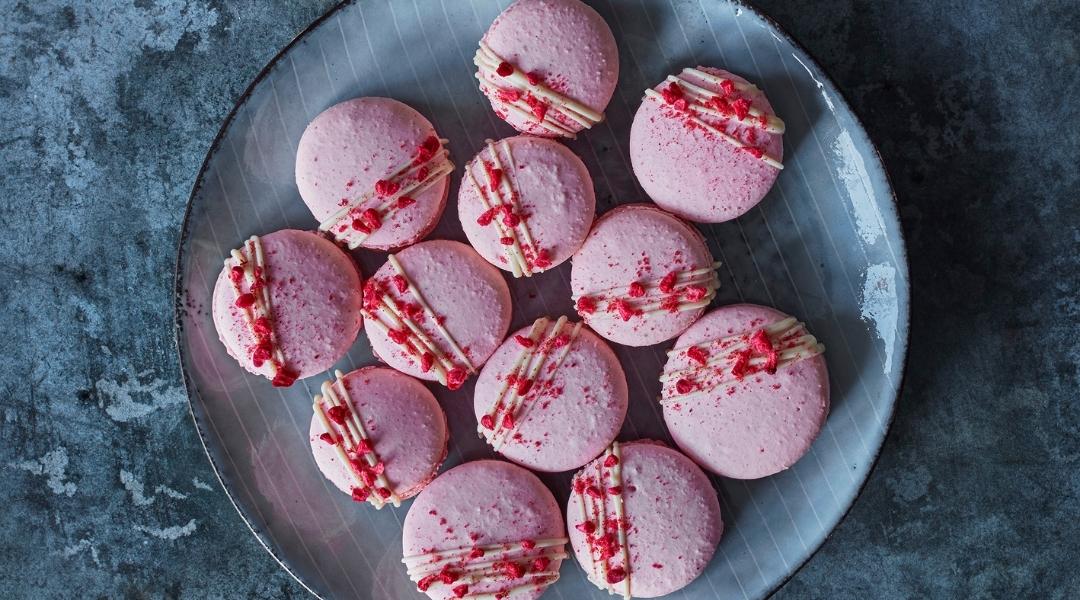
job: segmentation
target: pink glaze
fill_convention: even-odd
[[[478,370],[504,338],[509,326],[511,314],[511,296],[508,286],[499,271],[486,262],[470,247],[459,242],[444,240],[432,240],[413,245],[395,254],[408,277],[438,317],[444,319],[443,325]],[[371,315],[365,310],[364,317],[368,322],[368,336],[375,354],[393,368],[418,378],[436,381],[435,371],[422,372],[420,363],[401,346],[390,339],[384,330],[370,323]],[[411,291],[399,292],[393,278],[397,273],[388,261],[370,279],[398,303],[418,303]],[[430,318],[424,317],[417,324],[446,356],[452,359],[457,366],[465,367]]]
[[[397,100],[375,97],[362,97],[342,102],[320,113],[307,127],[298,145],[296,163],[296,181],[301,196],[318,222],[326,220],[343,206],[374,189],[377,181],[385,178],[415,155],[418,146],[437,133],[431,123],[420,113]],[[417,201],[410,206],[393,210],[384,217],[382,226],[363,241],[362,247],[384,250],[405,246],[424,238],[436,225],[445,207],[450,181],[449,176],[423,192],[412,196]],[[370,200],[362,206],[376,206],[376,200]]]
[[[379,460],[385,464],[384,475],[393,491],[402,499],[410,498],[420,492],[435,476],[447,453],[448,431],[445,414],[433,395],[421,382],[388,368],[378,367],[365,367],[351,372],[344,376],[345,385],[352,403],[353,413],[360,417]],[[349,466],[341,461],[335,447],[319,438],[326,431],[319,417],[313,414],[309,432],[309,440],[315,461],[321,471],[338,489],[349,495],[358,484]]]
[[[636,113],[630,133],[630,154],[635,175],[651,199],[666,210],[691,221],[715,223],[731,220],[741,215],[757,204],[771,188],[780,171],[700,127],[689,124],[687,117],[659,99],[645,97]],[[753,144],[778,160],[782,160],[783,150],[782,133],[767,133],[762,129],[706,114],[698,114],[704,121],[747,143],[753,131]],[[770,115],[775,113],[762,91],[745,94],[737,91],[727,98],[747,97],[754,107]],[[700,70],[741,83],[749,82],[720,68],[696,67]],[[721,93],[718,86],[685,73],[682,77],[701,87]],[[669,84],[663,82],[655,88],[658,92]]]
[[[676,397],[664,402],[664,416],[673,440],[691,458],[705,468],[722,476],[740,479],[754,479],[774,474],[788,468],[807,452],[827,418],[830,404],[828,374],[823,354],[781,367],[773,374],[758,372],[722,385],[709,393],[689,397],[683,402]],[[720,307],[706,315],[680,337],[674,347],[680,349],[737,334],[752,332],[789,316],[771,308],[748,304]],[[664,372],[686,368],[692,363],[683,350],[670,356]],[[665,386],[665,396],[672,391]]]
[[[571,281],[573,294],[598,298],[596,312],[584,313],[579,303],[578,311],[593,330],[610,341],[631,346],[647,346],[672,338],[686,329],[704,312],[704,308],[673,313],[664,311],[643,315],[635,315],[626,320],[609,307],[612,299],[628,299],[629,286],[636,281],[660,279],[673,270],[691,270],[711,265],[713,260],[702,236],[692,226],[661,210],[646,204],[632,204],[618,207],[598,219],[587,239],[574,257]],[[610,288],[615,291],[605,295],[597,295]]]
[[[346,353],[355,339],[361,325],[361,278],[351,258],[331,242],[311,232],[295,230],[281,230],[260,237],[264,253],[276,337],[284,355],[287,367],[303,378],[325,371]],[[258,369],[253,365],[251,355],[256,339],[241,310],[235,306],[236,297],[227,266],[219,275],[215,285],[212,310],[216,329],[229,354],[250,372],[272,379],[272,366],[268,362]]]
[[[518,545],[522,542],[561,538],[566,536],[561,511],[552,494],[536,476],[521,467],[501,461],[479,460],[460,465],[440,475],[416,498],[404,521],[402,537],[403,555],[408,557],[446,550],[509,543]],[[502,575],[496,581],[470,585],[469,594],[505,591],[529,580]],[[428,597],[442,600],[455,597],[451,590],[458,582],[448,584],[436,583],[427,590]],[[509,559],[528,566],[542,549],[516,549]],[[478,558],[455,561],[452,566],[457,572],[467,569],[470,563],[498,560],[500,555],[492,553]],[[543,593],[542,589],[510,595],[513,600],[532,600]],[[557,559],[551,561],[550,569],[557,571],[562,561]]]
[[[483,37],[483,41],[500,57],[525,73],[535,73],[541,77],[544,85],[598,112],[603,112],[614,92],[619,72],[618,50],[612,33],[603,18],[593,9],[577,0],[518,0],[502,12],[494,21]],[[520,132],[553,138],[552,132],[508,109],[505,103],[493,93],[488,98],[496,114]],[[551,114],[573,131],[580,131],[581,126],[571,120]],[[506,86],[496,74],[486,80],[494,87]]]
[[[622,492],[627,529],[626,534],[630,560],[629,577],[633,597],[657,597],[672,593],[688,585],[703,572],[710,560],[723,533],[723,524],[717,495],[704,472],[684,455],[658,442],[642,440],[621,444]],[[625,582],[611,584],[594,573],[586,534],[577,527],[583,523],[580,495],[572,492],[567,505],[567,529],[576,557],[589,579],[600,588],[622,593]],[[583,472],[594,477],[604,459],[600,458],[584,467]],[[617,567],[625,564],[621,547],[610,560],[610,566]],[[614,521],[617,517],[608,491],[606,519]]]
[[[548,264],[534,262],[532,248],[526,253],[533,272],[541,272],[558,265],[572,256],[588,234],[595,212],[595,197],[591,178],[583,162],[569,149],[556,141],[528,136],[517,136],[494,144],[503,169],[503,176],[508,178],[518,197],[514,201],[518,212],[526,216],[525,224],[537,248],[546,250]],[[504,270],[512,270],[506,254],[507,246],[500,242],[502,230],[495,221],[482,226],[477,220],[487,211],[480,191],[467,175],[463,179],[458,198],[459,216],[464,230],[474,248],[488,261]],[[488,178],[482,161],[492,162],[491,152],[485,147],[467,166],[481,187],[488,188]],[[508,145],[513,161],[512,169],[503,143]],[[487,191],[489,207],[498,201]]]
[[[563,471],[579,467],[602,452],[618,434],[627,410],[628,394],[625,374],[615,354],[602,339],[583,326],[558,368],[551,373],[547,366],[555,364],[561,350],[555,349],[549,354],[539,375],[527,393],[522,408],[516,412],[515,428],[499,449],[502,455],[518,464],[539,471]],[[514,337],[529,338],[531,325],[512,334],[499,348],[485,366],[478,379],[474,399],[474,410],[478,422],[498,401],[507,375],[511,373],[525,348]],[[569,334],[574,324],[568,321],[560,331]],[[552,318],[547,330],[551,329],[556,320]]]

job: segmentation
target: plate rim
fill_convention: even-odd
[[[225,480],[207,444],[207,433],[195,410],[188,366],[182,350],[184,295],[182,287],[182,267],[189,244],[192,207],[197,195],[202,189],[210,162],[220,149],[222,141],[240,110],[250,99],[255,89],[290,51],[325,22],[345,8],[363,0],[340,0],[302,29],[269,59],[238,96],[212,139],[197,173],[187,200],[177,242],[173,276],[173,324],[174,344],[190,415],[198,435],[200,444],[218,482],[245,525],[263,548],[295,581],[316,598],[323,598],[279,556],[256,527],[246,509],[239,504],[230,486]],[[867,131],[864,123],[832,76],[806,47],[792,36],[779,22],[747,0],[709,0],[723,2],[751,12],[763,21],[786,42],[805,55],[836,94],[840,103],[851,115],[855,126],[868,141],[874,161],[884,175],[888,197],[898,221],[897,231],[900,239],[899,265],[905,269],[900,288],[907,301],[903,310],[906,326],[901,336],[900,375],[895,395],[884,423],[884,434],[856,491],[835,523],[821,540],[795,567],[766,591],[765,598],[771,598],[803,569],[820,551],[850,514],[856,502],[860,499],[877,467],[885,446],[892,434],[897,405],[903,393],[907,379],[907,362],[911,331],[911,287],[907,240],[900,217],[899,204],[891,176],[879,148]]]

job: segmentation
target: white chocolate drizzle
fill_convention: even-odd
[[[498,143],[506,155],[509,169],[503,168],[498,149],[493,141],[489,139],[485,140],[494,170],[502,171],[499,180],[495,181],[493,173],[485,166],[484,158],[481,154],[476,162],[484,173],[486,187],[480,185],[472,169],[466,169],[470,181],[477,190],[485,211],[492,216],[491,222],[496,226],[500,239],[509,238],[512,243],[502,245],[514,278],[530,277],[534,274],[532,262],[525,252],[527,247],[534,258],[538,256],[540,251],[535,242],[528,227],[527,221],[517,202],[519,195],[513,184],[510,173],[516,170],[508,140],[504,139]],[[498,213],[504,207],[517,217],[517,225],[509,226]]]
[[[661,288],[662,277],[636,281],[631,284],[640,284],[644,293],[641,297],[633,297],[629,295],[630,285],[620,288],[610,288],[586,294],[576,294],[571,297],[576,304],[583,298],[587,298],[596,303],[596,312],[620,314],[611,308],[614,303],[621,302],[633,316],[645,316],[666,312],[681,312],[695,310],[708,306],[715,296],[720,284],[716,271],[721,264],[718,260],[707,267],[683,271],[676,271],[670,292],[664,292]],[[682,299],[691,288],[703,288],[705,293],[695,300]]]
[[[449,140],[438,138],[439,147],[426,161],[418,162],[415,157],[393,168],[387,176],[381,180],[397,184],[397,189],[391,194],[380,196],[375,189],[368,190],[342,207],[320,223],[319,230],[330,233],[338,242],[345,243],[349,249],[356,249],[376,230],[385,225],[385,221],[403,207],[398,202],[404,197],[412,197],[425,191],[450,174],[455,169],[454,165],[449,159],[449,152],[445,147]],[[354,228],[351,223],[362,216],[369,209],[374,210],[382,222],[380,226],[367,232]]]
[[[575,323],[566,338],[562,338],[564,326],[568,324],[568,319],[562,315],[545,334],[549,320],[543,317],[534,322],[528,337],[532,345],[523,348],[512,368],[504,378],[502,386],[493,405],[485,414],[477,428],[478,432],[498,452],[510,437],[524,419],[526,412],[520,412],[529,393],[535,390],[539,393],[544,390],[547,383],[554,380],[555,375],[569,353],[582,328],[582,322]],[[547,361],[553,350],[560,350],[554,361],[549,365]],[[493,426],[490,430],[483,425],[484,419],[491,419]],[[521,390],[520,381],[529,381],[527,389]],[[548,377],[540,382],[537,377],[546,372]],[[555,342],[560,339],[566,340],[560,345]],[[511,424],[506,424],[508,418]]]
[[[604,115],[573,99],[556,92],[541,82],[531,83],[528,76],[515,66],[511,65],[513,71],[506,77],[497,73],[500,64],[510,64],[497,55],[485,42],[481,41],[473,62],[478,68],[476,76],[480,83],[480,89],[489,97],[498,98],[512,111],[537,124],[549,132],[565,137],[575,138],[575,131],[556,119],[550,118],[550,113],[555,113],[587,130],[604,120]],[[548,109],[542,119],[533,114],[532,107],[523,99],[522,94],[529,94],[538,101],[546,102]],[[499,88],[493,82],[504,82],[510,85],[509,89],[519,92],[516,99],[504,98],[498,93],[509,88]]]
[[[350,396],[342,372],[337,369],[334,381],[325,381],[321,387],[321,394],[314,397],[313,409],[327,433],[333,437],[333,444],[338,455],[355,479],[358,485],[354,487],[367,491],[366,500],[377,509],[381,509],[388,501],[396,507],[400,507],[401,499],[395,492],[381,470],[374,476],[374,486],[368,486],[358,472],[353,460],[364,460],[370,469],[375,469],[380,461],[370,437]],[[333,407],[342,407],[347,415],[344,423],[339,426],[328,414]],[[361,451],[359,447],[362,441],[367,443],[368,451]],[[388,494],[385,499],[379,494],[380,490],[387,490]],[[350,453],[356,457],[351,460]]]
[[[545,587],[559,580],[558,562],[566,558],[565,546],[569,538],[562,537],[478,546],[468,546],[408,556],[402,559],[411,580],[417,583],[420,590],[425,591],[432,586],[444,586],[451,589],[464,585],[471,587],[481,583],[486,587],[508,577],[502,565],[515,561],[521,569],[521,583],[501,590],[473,593],[466,592],[459,597],[474,599],[493,600],[507,597],[519,592]],[[543,569],[535,570],[532,565],[540,558],[547,559]]]
[[[700,344],[674,348],[667,352],[669,356],[686,356],[689,366],[667,371],[659,378],[663,387],[661,403],[676,400],[681,400],[708,393],[731,381],[741,379],[744,375],[735,373],[734,364],[742,354],[746,362],[744,368],[754,369],[753,373],[764,372],[771,360],[776,370],[822,354],[825,350],[825,346],[806,330],[805,324],[791,316],[760,328],[756,328]],[[762,332],[768,339],[775,356],[771,358],[766,355],[751,356],[753,351],[751,338],[758,331]],[[692,359],[688,353],[692,349],[698,349],[705,357],[704,362]],[[678,393],[678,383],[684,381],[691,387],[690,391]]]
[[[622,459],[620,444],[616,441],[592,464],[596,465],[596,487],[600,493],[598,499],[587,493],[590,477],[584,469],[574,476],[572,484],[572,492],[577,498],[583,524],[591,522],[594,529],[593,533],[585,532],[587,549],[590,561],[589,570],[593,576],[589,579],[601,589],[605,589],[611,594],[619,593],[626,599],[632,598],[630,557],[627,539],[627,521],[623,496]],[[620,582],[608,583],[608,576],[612,569],[609,558],[600,559],[601,548],[594,554],[594,544],[593,537],[604,537],[608,532],[607,524],[609,520],[606,499],[610,496],[612,500],[612,511],[615,517],[616,529],[616,538],[622,557],[624,577]],[[614,456],[612,467],[605,465]],[[610,484],[605,483],[605,468]],[[620,583],[621,590],[617,590],[613,587]]]
[[[269,333],[267,339],[271,347],[270,356],[267,360],[271,366],[272,377],[276,377],[285,368],[285,358],[278,342],[273,315],[264,255],[260,238],[252,235],[245,243],[242,249],[232,249],[229,258],[225,260],[225,266],[230,269],[228,276],[235,293],[234,302],[244,294],[241,282],[247,285],[254,302],[248,306],[238,306],[252,335],[256,341],[256,347],[261,340],[256,326],[257,320],[264,319],[269,325]],[[242,270],[242,277],[234,277],[232,270],[238,267]],[[254,367],[260,368],[261,364]]]
[[[388,261],[399,276],[407,282],[407,290],[416,298],[417,302],[424,311],[426,316],[433,324],[467,368],[470,373],[475,373],[476,369],[466,354],[440,320],[408,275],[394,254],[388,255]]]
[[[768,114],[751,105],[745,118],[740,118],[736,115],[722,112],[709,105],[716,99],[724,99],[723,95],[696,84],[682,76],[688,74],[701,80],[719,86],[728,81],[737,90],[745,93],[758,91],[756,87],[713,75],[698,69],[685,68],[679,76],[669,76],[664,80],[670,85],[678,85],[687,101],[685,114],[690,121],[737,148],[761,152],[761,156],[751,155],[779,171],[784,168],[782,163],[776,158],[733,136],[700,118],[698,114],[706,114],[726,122],[730,120],[759,129],[772,134],[782,134],[785,130],[785,124],[778,116]],[[667,105],[664,95],[654,89],[650,88],[645,90],[645,96]]]

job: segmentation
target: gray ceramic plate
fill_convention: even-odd
[[[850,507],[874,462],[890,422],[903,371],[908,330],[908,271],[894,198],[878,155],[850,108],[816,63],[770,20],[742,4],[713,0],[602,0],[593,4],[609,23],[620,46],[621,78],[604,123],[570,144],[593,173],[600,213],[618,204],[645,199],[630,170],[627,147],[629,124],[645,89],[679,67],[699,64],[721,66],[760,84],[786,123],[785,168],[765,202],[735,222],[701,228],[722,263],[718,304],[749,301],[775,306],[802,319],[827,346],[832,388],[832,414],[811,452],[789,471],[755,482],[714,479],[728,528],[707,573],[675,596],[685,598],[760,598],[776,588],[808,559]],[[418,597],[401,564],[400,528],[408,506],[375,512],[331,488],[316,469],[307,447],[310,399],[318,380],[304,381],[282,392],[245,373],[227,356],[213,329],[209,294],[224,255],[248,236],[288,227],[312,229],[316,224],[298,197],[293,178],[294,153],[304,126],[319,112],[337,102],[363,95],[391,96],[412,105],[433,121],[460,166],[480,148],[484,140],[514,133],[492,115],[475,86],[471,57],[482,32],[509,0],[378,0],[343,4],[323,17],[273,60],[248,89],[223,126],[204,163],[188,207],[177,264],[177,339],[193,416],[213,466],[240,513],[267,550],[306,587],[320,596],[390,599]],[[619,350],[631,386],[631,409],[620,439],[668,438],[656,402],[664,347]],[[515,300],[514,329],[542,314],[571,314],[567,264],[532,280],[510,281]],[[453,430],[447,467],[491,454],[475,434],[470,384],[456,394],[437,389]],[[549,598],[607,598],[586,581],[579,566],[568,560]],[[349,369],[374,362],[363,333],[341,367]],[[434,236],[464,240],[452,203]],[[566,503],[568,475],[544,476],[561,503]],[[356,253],[367,274],[384,261],[382,254]]]

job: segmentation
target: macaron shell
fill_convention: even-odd
[[[635,175],[648,195],[656,204],[680,217],[693,221],[715,223],[731,220],[741,215],[760,202],[773,185],[780,171],[701,128],[688,126],[684,117],[672,116],[675,111],[656,99],[644,98],[637,112],[630,131],[630,156]],[[755,145],[780,161],[783,157],[782,134],[771,134],[757,128]],[[751,100],[753,106],[770,115],[775,113],[762,91],[758,90],[741,95]],[[733,119],[726,124],[726,131],[739,139],[744,139],[745,132],[754,127],[740,124]],[[705,67],[696,67],[702,71],[740,83],[749,84],[745,79],[720,69]],[[697,84],[708,89],[719,90],[717,85],[687,77]],[[654,88],[658,91],[669,84],[663,82]],[[717,120],[706,115],[706,121],[712,123]]]
[[[442,474],[418,495],[405,518],[402,535],[403,555],[412,556],[435,551],[522,541],[560,538],[566,535],[561,510],[552,494],[536,476],[521,467],[502,461],[482,460],[462,464]],[[429,596],[440,600],[454,597],[448,586],[434,586],[427,591]],[[514,600],[537,598],[543,593],[542,589],[510,595]],[[552,560],[552,569],[558,569],[562,559]],[[478,585],[471,593],[483,591]]]
[[[420,144],[437,133],[428,119],[406,104],[389,98],[363,97],[342,102],[323,111],[308,125],[298,145],[296,163],[296,180],[300,195],[316,219],[321,222],[330,217],[345,204],[374,189],[377,181],[384,178],[412,158]],[[451,178],[447,178],[413,197],[417,203],[394,211],[384,219],[383,225],[364,240],[362,247],[384,250],[408,245],[428,235],[436,225],[445,207]]]
[[[519,412],[515,430],[521,436],[508,438],[499,452],[511,461],[534,470],[554,472],[577,468],[599,455],[614,439],[621,427],[627,410],[628,392],[625,374],[615,354],[604,341],[586,328],[582,328],[562,363],[553,374],[542,372],[533,388],[538,395],[530,395]],[[512,334],[495,353],[485,366],[477,381],[474,404],[477,421],[494,406],[504,385],[504,378],[515,366],[523,348],[514,338],[515,334],[528,337],[531,325]],[[543,392],[541,383],[552,381],[551,391]],[[567,324],[562,331],[568,331],[572,324]],[[554,363],[554,357],[549,357],[547,364]]]
[[[622,297],[626,296],[630,283],[643,279],[660,279],[670,271],[703,268],[712,264],[713,259],[701,235],[692,226],[661,210],[647,204],[631,204],[618,207],[598,219],[591,232],[573,259],[571,286],[575,297],[612,289]],[[673,313],[661,311],[642,316],[635,316],[624,322],[617,312],[609,312],[605,302],[600,304],[595,312],[581,315],[586,323],[597,333],[610,341],[631,346],[646,346],[667,340],[682,332],[704,313],[704,308]]]
[[[391,369],[380,367],[366,367],[348,373],[344,378],[354,413],[360,417],[376,453],[385,466],[384,474],[392,490],[402,499],[413,497],[434,478],[447,453],[448,431],[445,414],[432,393],[419,381]],[[321,471],[337,488],[349,495],[357,483],[349,465],[341,461],[334,447],[318,437],[326,432],[321,420],[313,414],[309,430],[309,440],[315,461]]]
[[[595,196],[591,178],[585,165],[570,149],[552,140],[528,136],[517,136],[494,143],[505,175],[509,177],[518,197],[516,201],[519,211],[527,215],[526,225],[537,247],[548,250],[552,264],[548,269],[533,268],[537,273],[555,267],[571,257],[581,245],[588,233],[595,214]],[[494,222],[482,227],[476,220],[487,210],[480,191],[467,175],[463,178],[458,197],[459,217],[466,235],[473,246],[486,260],[504,270],[511,270],[504,245],[500,242],[501,230]],[[466,167],[474,174],[476,183],[486,188],[488,181],[482,161],[491,161],[491,152],[485,148]],[[505,160],[504,141],[513,158],[513,169]],[[489,193],[488,204],[498,203]]]
[[[630,560],[629,574],[633,596],[650,598],[672,593],[688,585],[704,571],[712,557],[723,533],[723,525],[718,498],[707,476],[690,460],[675,450],[654,441],[638,441],[621,444],[622,483],[625,515],[628,522],[627,537]],[[567,508],[567,529],[577,560],[591,581],[603,588],[622,593],[622,584],[611,585],[597,580],[591,569],[592,562],[585,534],[576,527],[583,522],[578,495],[571,494]],[[621,564],[621,550],[612,560],[612,564]],[[590,464],[584,468],[594,470],[597,466]]]
[[[331,242],[311,232],[295,230],[282,230],[259,237],[264,256],[276,338],[288,365],[301,379],[326,371],[346,353],[354,341],[361,326],[361,277],[352,259]],[[252,364],[251,349],[257,343],[242,310],[235,306],[236,294],[229,277],[229,269],[224,267],[215,284],[212,312],[218,335],[230,355],[250,372],[272,379],[272,367],[268,361],[259,369]]]
[[[499,271],[485,261],[470,247],[459,242],[446,240],[432,240],[412,245],[395,255],[408,276],[437,316],[445,318],[443,325],[466,354],[478,370],[506,336],[511,317],[511,296],[508,286]],[[424,373],[415,359],[390,339],[382,328],[369,324],[368,336],[375,354],[393,368],[418,378],[432,381],[436,380],[434,369]],[[416,298],[409,292],[400,293],[390,279],[397,273],[387,262],[371,278],[383,284],[387,294],[397,301],[415,302]],[[456,365],[461,362],[429,318],[417,324]]]
[[[788,468],[806,453],[824,425],[830,406],[828,372],[823,354],[779,368],[774,375],[760,372],[721,386],[707,395],[699,395],[681,402],[674,399],[663,403],[665,420],[673,440],[691,458],[703,467],[722,476],[739,479],[754,479],[774,474]],[[674,345],[680,348],[754,330],[789,316],[772,308],[748,304],[738,304],[715,309],[698,321]],[[676,364],[673,356],[666,369]]]
[[[538,73],[549,88],[602,113],[611,99],[617,82],[619,70],[618,51],[613,34],[605,21],[595,10],[577,0],[518,0],[502,12],[494,21],[482,39],[498,55],[525,73]],[[509,124],[522,133],[551,137],[555,135],[530,120],[507,109],[505,104],[493,95],[487,95],[495,112]],[[563,124],[578,132],[582,128],[574,122],[566,119]],[[489,83],[496,87],[502,84],[498,75],[493,75]]]

